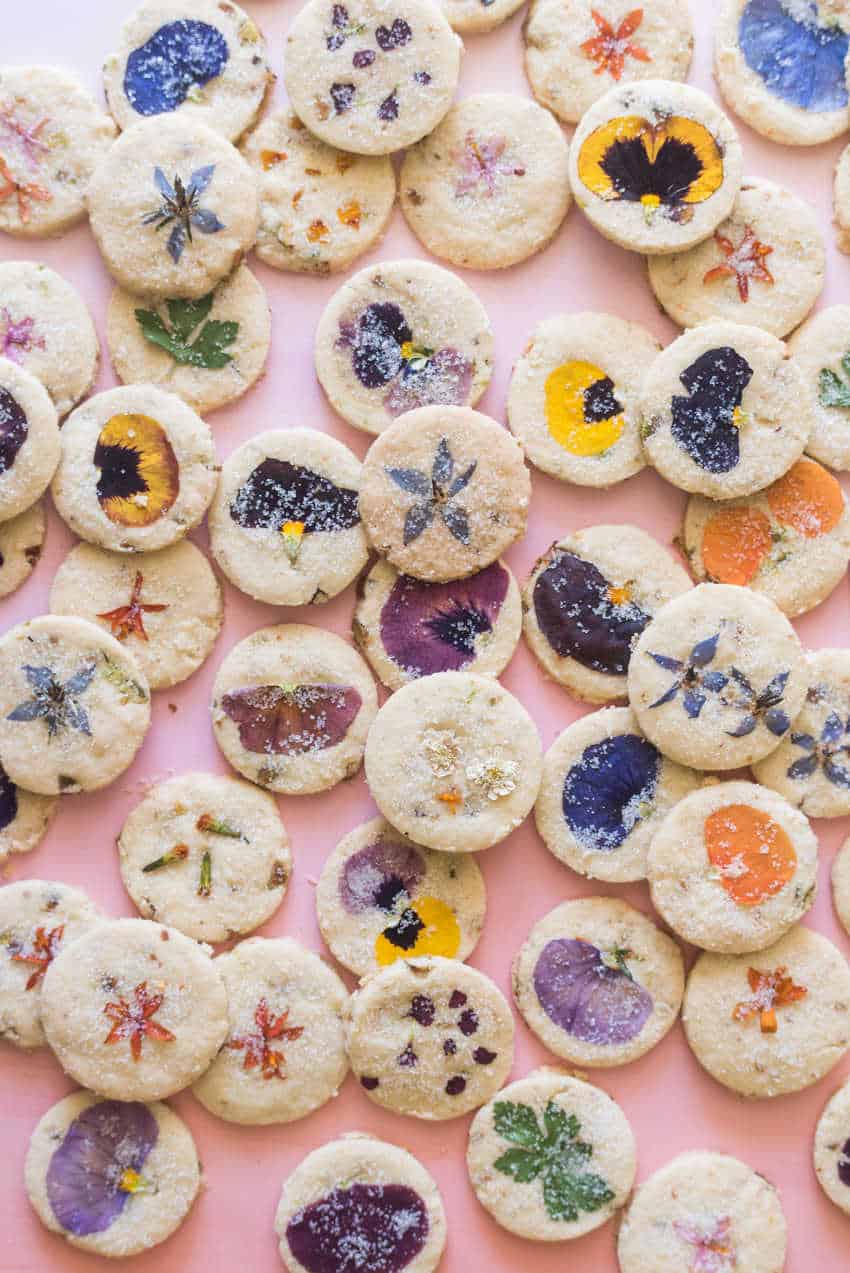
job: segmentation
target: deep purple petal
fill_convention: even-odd
[[[405,575],[398,577],[381,611],[380,624],[381,639],[387,654],[403,670],[416,676],[463,668],[475,658],[477,641],[482,634],[491,632],[498,618],[508,590],[509,578],[507,570],[497,561],[470,578],[446,583],[427,583]]]
[[[258,465],[239,488],[230,506],[230,515],[237,524],[246,528],[262,528],[281,531],[287,522],[301,522],[305,534],[346,530],[358,525],[360,520],[357,490],[338,486],[327,477],[308,468],[275,458],[267,458]]]
[[[611,585],[595,565],[568,551],[555,551],[550,562],[537,578],[533,591],[534,612],[541,632],[558,655],[575,659],[583,665],[610,675],[624,675],[628,667],[633,642],[649,622],[650,616],[635,603],[617,604],[611,600]]]
[[[403,533],[403,541],[406,546],[418,539],[421,534],[430,526],[433,520],[435,508],[434,502],[429,499],[413,505],[408,511],[405,517]]]
[[[253,753],[301,755],[326,749],[340,743],[360,710],[362,697],[355,687],[338,684],[312,683],[295,686],[290,689],[275,685],[262,685],[233,691],[222,698],[221,705],[226,715],[238,725],[241,745]]]
[[[837,712],[831,711],[823,725],[821,732],[821,740],[826,743],[833,744],[838,742],[844,734],[845,730],[844,724]]]
[[[17,787],[8,776],[0,765],[0,831],[2,831],[14,821],[18,812],[18,802]]]
[[[565,775],[562,797],[562,809],[565,820],[580,846],[586,850],[610,852],[620,848],[644,813],[643,806],[651,806],[654,800],[660,767],[660,754],[648,740],[633,734],[621,734],[587,746],[579,759]]]
[[[26,440],[29,432],[26,413],[7,388],[0,388],[0,476],[11,469],[21,448]]]
[[[719,633],[718,633],[695,644],[691,651],[689,662],[693,667],[703,667],[710,663],[715,656],[719,640]]]
[[[740,452],[739,430],[734,414],[753,375],[752,369],[743,357],[729,346],[706,351],[681,373],[680,378],[689,396],[674,395],[672,399],[672,415],[671,432],[674,439],[696,464],[707,472],[719,474],[728,472],[738,464]]]
[[[415,1259],[425,1245],[430,1227],[426,1205],[418,1193],[404,1185],[355,1183],[345,1188],[338,1188],[299,1211],[290,1220],[286,1230],[286,1240],[296,1261],[311,1273],[399,1273]]]
[[[454,538],[464,545],[468,545],[470,541],[470,531],[468,517],[465,509],[453,503],[447,503],[440,506],[440,510],[443,522]]]
[[[684,691],[682,699],[682,705],[685,712],[689,718],[694,719],[698,718],[706,701],[706,695],[699,690],[689,689]]]
[[[52,1156],[47,1170],[46,1185],[48,1199],[56,1219],[65,1230],[79,1237],[105,1231],[125,1208],[129,1194],[120,1188],[122,1174],[129,1169],[139,1173],[158,1137],[159,1128],[155,1117],[145,1105],[138,1102],[103,1101],[90,1106],[71,1123],[61,1143]]]
[[[421,855],[415,848],[385,840],[381,840],[358,851],[347,860],[338,880],[339,896],[344,909],[353,915],[376,909],[391,911],[402,892],[411,898],[424,878],[425,864]]]
[[[543,1010],[555,1024],[581,1041],[599,1045],[620,1045],[636,1038],[653,1011],[653,1001],[648,992],[623,971],[606,965],[598,948],[583,940],[560,938],[548,942],[538,958],[533,975],[534,988]]]

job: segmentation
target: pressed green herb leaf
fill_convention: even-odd
[[[847,379],[843,379],[836,373],[830,369],[825,368],[821,370],[819,380],[819,397],[821,405],[825,407],[850,408],[850,349],[841,358],[841,364]]]
[[[521,1183],[528,1183],[539,1178],[542,1184],[544,1206],[551,1219],[576,1222],[581,1212],[597,1211],[616,1196],[604,1178],[584,1169],[593,1152],[593,1146],[578,1139],[581,1125],[576,1115],[568,1115],[551,1100],[544,1110],[542,1129],[534,1110],[526,1105],[501,1101],[494,1106],[494,1124],[496,1132],[513,1144],[494,1164],[495,1169]]]
[[[158,312],[136,309],[135,316],[144,337],[151,343],[165,350],[180,364],[208,369],[221,369],[233,361],[233,355],[226,351],[238,337],[239,323],[231,321],[206,320],[211,310],[214,297],[212,293],[197,301],[170,299],[167,303],[170,327]],[[197,333],[194,340],[189,343],[193,333]]]

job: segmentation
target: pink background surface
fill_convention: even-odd
[[[469,1118],[431,1126],[378,1111],[349,1076],[338,1098],[302,1122],[280,1128],[243,1129],[215,1120],[186,1092],[172,1102],[196,1137],[207,1185],[184,1226],[165,1246],[124,1263],[139,1273],[249,1269],[254,1273],[280,1269],[272,1223],[282,1181],[307,1152],[348,1130],[361,1129],[406,1146],[434,1173],[448,1212],[449,1242],[440,1273],[505,1273],[525,1265],[543,1273],[579,1266],[584,1273],[617,1273],[613,1223],[577,1243],[537,1247],[511,1237],[492,1223],[471,1192],[463,1162]],[[597,1073],[597,1083],[620,1102],[637,1135],[640,1180],[687,1148],[709,1148],[739,1156],[779,1185],[790,1227],[789,1273],[844,1266],[850,1233],[849,1221],[820,1193],[811,1166],[811,1137],[823,1103],[850,1071],[850,1059],[809,1092],[771,1102],[745,1103],[703,1075],[676,1026],[663,1043],[636,1064]],[[48,837],[34,853],[11,861],[5,880],[39,877],[80,885],[111,915],[135,913],[120,881],[114,840],[127,813],[150,783],[190,768],[227,772],[211,736],[208,703],[216,668],[235,642],[262,625],[301,619],[348,635],[355,590],[310,613],[255,604],[226,584],[226,628],[210,660],[187,684],[155,696],[152,730],[132,769],[103,794],[65,798]],[[644,322],[665,342],[677,333],[655,306],[640,259],[602,240],[574,207],[552,246],[512,271],[467,276],[489,311],[496,333],[496,374],[480,408],[502,420],[510,370],[536,322],[559,311],[604,310]],[[274,314],[272,351],[265,381],[239,403],[210,417],[220,459],[257,431],[306,425],[333,433],[363,457],[369,438],[341,422],[326,404],[313,373],[312,338],[318,315],[343,278],[317,279],[277,273],[251,262],[268,290]],[[47,1108],[73,1088],[47,1050],[28,1056],[0,1044],[0,1108],[4,1114],[0,1195],[0,1271],[77,1273],[95,1262],[46,1233],[27,1204],[21,1172],[31,1130]],[[508,994],[510,961],[535,920],[566,898],[604,893],[620,896],[649,913],[647,886],[605,887],[581,879],[548,855],[531,822],[480,858],[489,891],[488,921],[471,963],[489,973]],[[602,494],[561,484],[536,473],[528,536],[507,555],[520,578],[557,535],[598,522],[634,522],[668,545],[679,523],[684,497],[649,471]],[[15,6],[3,4],[3,61],[53,63],[75,69],[99,97],[101,65],[136,0],[48,0]],[[320,797],[280,801],[294,847],[295,871],[286,901],[261,934],[294,936],[315,950],[323,949],[314,914],[314,885],[325,856],[343,834],[375,812],[362,776]],[[815,203],[831,255],[821,305],[847,301],[848,262],[833,250],[830,181],[841,143],[788,151],[742,129],[747,174],[775,178]],[[0,240],[0,260],[31,256],[63,272],[87,298],[101,331],[110,284],[86,227],[56,242]],[[520,14],[493,34],[468,40],[459,94],[482,90],[529,91],[523,75]],[[547,747],[562,729],[587,710],[543,676],[523,644],[502,679],[532,712]],[[73,540],[52,509],[46,552],[29,583],[0,606],[0,629],[46,610],[52,574]],[[850,945],[831,909],[828,873],[833,854],[850,830],[849,819],[815,824],[822,852],[819,900],[806,920],[850,955]],[[827,602],[795,625],[810,647],[846,644],[850,629],[846,580]],[[272,64],[280,72],[285,31],[297,7],[295,1],[245,0],[269,39]],[[699,32],[691,82],[711,92],[711,30],[717,3],[692,0]],[[424,254],[398,212],[379,251],[357,262]],[[518,1018],[514,1079],[552,1059]],[[97,389],[115,384],[106,355]]]

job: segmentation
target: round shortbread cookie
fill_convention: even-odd
[[[655,78],[611,89],[585,112],[572,139],[569,167],[570,181],[576,202],[597,230],[623,248],[649,255],[681,252],[709,237],[731,211],[742,181],[742,152],[735,128],[707,94],[693,87]]]
[[[684,253],[648,258],[649,281],[660,305],[679,326],[687,328],[706,322],[726,320],[761,327],[781,339],[804,321],[824,286],[825,248],[818,221],[810,205],[786,189],[762,178],[746,178],[729,217],[716,229],[713,236]]]
[[[795,364],[802,375],[806,400],[814,411],[814,427],[806,447],[807,452],[821,463],[843,471],[850,469],[850,305],[837,305],[820,310],[799,328],[790,339],[789,346]]]
[[[555,317],[540,322],[513,371],[507,406],[508,423],[534,465],[554,477],[581,485],[606,486],[626,479],[644,467],[646,460],[640,438],[637,410],[641,380],[661,347],[653,336],[641,326],[608,314],[580,313]]]
[[[597,897],[565,902],[537,921],[515,958],[512,973],[514,1000],[528,1026],[552,1053],[578,1066],[609,1067],[632,1062],[658,1044],[674,1025],[681,1003],[684,986],[684,964],[677,944],[640,912],[617,898]]]
[[[377,246],[387,229],[396,197],[396,178],[389,156],[357,156],[334,148],[315,138],[291,110],[281,110],[267,117],[242,143],[242,153],[256,174],[260,192],[260,223],[256,247],[257,257],[271,267],[284,271],[325,274],[345,270],[358,257]]]
[[[822,649],[806,654],[809,687],[803,708],[795,720],[793,730],[769,756],[753,767],[757,782],[773,789],[809,817],[824,818],[840,817],[850,814],[850,652],[846,649]]]
[[[60,459],[61,446],[56,409],[46,390],[35,376],[7,358],[0,358],[0,523],[7,522],[25,512],[41,497],[52,479]]]
[[[828,1101],[817,1124],[813,1144],[813,1161],[818,1181],[829,1199],[844,1212],[850,1214],[850,1082],[845,1082]]]
[[[330,600],[350,584],[368,562],[368,548],[358,506],[361,466],[356,456],[332,436],[312,429],[292,428],[259,434],[243,444],[225,461],[209,518],[211,551],[224,573],[242,591],[259,600],[276,605],[320,604]]]
[[[346,1039],[351,1067],[371,1101],[393,1112],[428,1120],[448,1119],[464,1115],[490,1100],[508,1076],[513,1060],[514,1026],[510,1008],[498,987],[484,974],[456,960],[434,956],[398,962],[366,978],[346,1005]]]
[[[150,725],[150,692],[146,679],[133,655],[114,638],[92,623],[76,618],[50,615],[28,620],[8,630],[0,639],[0,763],[11,781],[39,794],[48,796],[100,789],[115,780],[132,763]]]
[[[327,857],[316,887],[317,920],[323,936],[335,959],[360,978],[399,960],[434,954],[464,960],[473,951],[483,927],[486,909],[486,886],[475,858],[438,852],[415,845],[382,818],[375,818],[350,831]]]
[[[360,499],[361,515],[372,546],[401,572],[429,582],[446,582],[478,573],[495,560],[525,532],[532,485],[519,444],[508,431],[487,416],[461,406],[427,406],[405,413],[372,444],[364,462]]]
[[[211,652],[224,622],[222,590],[204,554],[188,539],[154,553],[115,554],[88,544],[76,544],[54,575],[49,601],[51,613],[83,618],[104,628],[131,652],[153,690],[168,688],[185,680],[201,666]]]
[[[511,570],[498,560],[467,579],[432,584],[400,573],[388,562],[380,558],[360,583],[352,627],[355,640],[383,684],[392,691],[420,677],[443,671],[467,671],[497,677],[510,661],[521,635],[522,617],[520,591]]]
[[[691,584],[685,571],[664,547],[637,526],[589,526],[556,542],[538,559],[523,589],[524,629],[527,642],[546,673],[577,697],[596,704],[626,699],[626,676],[636,638],[656,614],[670,600],[690,590]]]
[[[184,122],[200,122],[221,132],[232,142],[254,123],[275,77],[267,60],[265,39],[254,21],[231,0],[190,0],[146,0],[123,24],[117,49],[104,63],[104,84],[108,105],[120,128],[125,129],[145,118],[178,113]]]
[[[848,93],[845,75],[850,17],[842,0],[725,0],[718,19],[715,35],[714,68],[716,81],[726,102],[747,125],[778,144],[809,146],[825,142],[848,131]]]
[[[38,880],[24,880],[0,887],[0,1038],[21,1048],[34,1049],[47,1043],[41,1023],[41,985],[48,967],[57,954],[101,920],[100,913],[85,893],[61,883]]]
[[[850,935],[850,838],[843,843],[833,860],[831,871],[832,898],[835,911],[845,931]]]
[[[33,1134],[26,1159],[25,1178],[29,1200],[44,1226],[65,1238],[71,1245],[98,1256],[125,1257],[149,1250],[172,1235],[186,1217],[202,1184],[202,1167],[189,1129],[167,1105],[105,1100],[85,1091],[77,1091],[56,1104],[42,1117]]]
[[[689,794],[675,806],[653,838],[648,855],[647,872],[653,904],[665,921],[682,939],[705,950],[731,954],[760,951],[780,939],[813,905],[817,887],[818,843],[806,817],[774,792],[747,781],[720,782]]]
[[[188,1086],[208,1068],[227,1034],[227,999],[224,984],[207,951],[177,930],[141,919],[119,919],[98,925],[59,953],[49,966],[42,986],[42,1023],[49,1044],[66,1073],[98,1094],[123,1101],[163,1099]]]
[[[349,644],[334,634],[306,624],[286,624],[259,629],[235,645],[222,662],[214,684],[211,708],[215,738],[227,760],[237,771],[259,785],[279,793],[291,795],[315,794],[355,775],[360,768],[368,731],[377,710],[377,690],[365,662]]]
[[[205,297],[195,302],[171,298],[163,302],[141,298],[119,288],[114,290],[108,307],[106,333],[112,364],[119,378],[125,384],[152,384],[176,394],[202,416],[239,399],[263,376],[271,338],[271,315],[267,295],[256,277],[244,265]]]
[[[359,1264],[378,1273],[435,1273],[446,1243],[446,1221],[440,1193],[431,1175],[405,1150],[362,1133],[350,1133],[309,1153],[285,1182],[275,1220],[281,1258],[289,1273],[314,1273],[318,1270],[339,1270]]]
[[[629,699],[642,730],[663,753],[679,763],[700,769],[728,770],[750,765],[772,751],[791,727],[805,701],[809,676],[800,642],[790,623],[771,600],[734,585],[702,584],[667,604],[639,637],[629,667]]]
[[[0,523],[0,599],[10,595],[25,583],[39,562],[47,529],[45,503],[39,500],[24,512],[9,520]]]
[[[803,457],[764,491],[732,501],[717,502],[695,494],[688,502],[680,540],[693,573],[699,580],[747,586],[773,600],[789,618],[808,611],[825,599],[844,578],[850,556],[850,511],[837,478],[813,460]]]
[[[106,265],[118,284],[137,295],[164,300],[168,298],[201,299],[234,270],[255,242],[259,221],[257,182],[248,164],[227,140],[206,125],[181,118],[151,118],[125,131],[97,167],[88,190],[87,199],[91,228]]]
[[[541,782],[542,752],[536,726],[522,704],[495,680],[466,672],[443,672],[416,680],[398,690],[381,708],[368,735],[365,759],[366,777],[373,799],[389,822],[418,844],[452,853],[477,852],[499,842],[520,825],[532,808]]]
[[[452,108],[438,128],[406,154],[399,176],[400,204],[409,226],[429,251],[457,266],[472,269],[501,269],[518,263],[546,247],[559,230],[571,203],[568,175],[568,145],[558,124],[545,109],[525,96],[487,93],[468,96]]]
[[[348,1071],[342,1016],[347,994],[345,985],[320,957],[291,938],[278,939],[252,938],[214,960],[228,992],[228,1037],[211,1066],[193,1086],[193,1094],[212,1113],[230,1122],[252,1125],[290,1122],[305,1117],[336,1095]]]
[[[834,207],[834,220],[837,231],[837,247],[846,254],[850,252],[850,146],[847,146],[842,152],[837,163],[835,172],[833,197]]]
[[[100,354],[99,342],[89,309],[76,289],[61,276],[43,264],[26,261],[8,261],[0,264],[0,355],[18,364],[42,382],[52,399],[60,417],[64,417],[90,390],[96,378]]]
[[[617,1252],[621,1273],[705,1273],[721,1273],[738,1268],[747,1273],[783,1273],[787,1246],[787,1226],[776,1188],[763,1176],[735,1158],[708,1151],[693,1151],[677,1156],[640,1185],[620,1225]]]
[[[0,764],[0,864],[5,863],[11,854],[28,852],[36,848],[45,836],[59,803],[54,797],[36,794],[18,786],[12,781]]]
[[[668,761],[641,733],[634,715],[629,708],[606,708],[577,720],[558,736],[545,756],[542,781],[535,808],[537,830],[554,857],[588,878],[621,883],[645,878],[649,844],[671,807],[701,784],[701,774]]]
[[[347,422],[370,433],[380,433],[407,411],[430,405],[475,406],[489,385],[493,362],[493,333],[486,311],[475,293],[459,278],[435,264],[418,260],[400,260],[367,267],[348,280],[331,298],[317,326],[315,344],[316,374],[332,406]]]
[[[799,924],[772,946],[754,955],[701,954],[688,977],[682,1012],[686,1038],[697,1060],[716,1081],[746,1097],[767,1098],[790,1094],[817,1082],[842,1059],[850,1045],[847,1017],[850,971],[843,955],[826,937]]]
[[[500,1226],[525,1239],[554,1242],[578,1238],[607,1222],[625,1203],[633,1184],[636,1168],[636,1148],[633,1132],[621,1108],[605,1092],[577,1078],[544,1066],[508,1086],[476,1114],[470,1128],[466,1160],[471,1182],[479,1201]]]
[[[282,902],[292,870],[289,839],[272,796],[243,781],[219,775],[190,772],[152,787],[126,819],[117,841],[122,882],[142,916],[173,927],[201,942],[221,942],[252,931],[272,916]]]
[[[39,65],[35,66],[7,66],[0,69],[0,231],[19,236],[37,238],[61,234],[84,218],[86,192],[94,170],[109,152],[117,132],[114,124],[72,73],[55,67]]]
[[[347,0],[346,4],[320,0],[308,0],[293,21],[287,36],[284,65],[285,86],[295,112],[313,134],[330,145],[358,154],[383,155],[408,146],[433,131],[449,108],[457,85],[463,46],[438,5],[430,0],[405,0],[403,7],[395,0]]]
[[[51,489],[56,510],[78,536],[105,549],[121,552],[139,552],[164,548],[180,540],[201,521],[214,494],[218,478],[215,449],[209,426],[180,398],[152,385],[131,385],[102,392],[79,406],[68,419],[61,433],[61,458]]]
[[[814,427],[814,412],[806,394],[802,374],[781,340],[758,328],[725,321],[704,323],[677,338],[654,360],[643,383],[640,406],[641,432],[648,458],[665,479],[681,489],[720,501],[760,491],[785,473],[802,454]]]
[[[490,32],[509,18],[520,8],[524,0],[442,0],[442,7],[453,29],[462,34],[478,35]]]
[[[693,26],[687,5],[680,0],[644,0],[638,9],[631,0],[606,0],[605,8],[596,8],[594,0],[533,0],[523,30],[525,45],[525,68],[535,98],[567,123],[576,124],[588,108],[616,84],[647,79],[684,80],[690,67],[694,42]]]

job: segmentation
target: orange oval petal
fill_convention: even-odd
[[[743,906],[755,906],[779,892],[793,877],[797,862],[796,853],[789,837],[782,827],[767,814],[750,806],[738,804],[722,807],[707,817],[704,826],[704,837],[708,858],[720,873],[720,882],[734,902]]]
[[[842,490],[836,478],[824,467],[811,459],[801,459],[768,489],[767,497],[770,508],[777,520],[791,527],[807,538],[815,538],[832,530],[838,523],[844,511],[844,499]]]
[[[702,546],[703,563],[707,574],[712,580],[726,584],[747,585],[752,581],[772,546],[769,518],[756,508],[744,505],[721,508],[710,517],[704,528]]]

